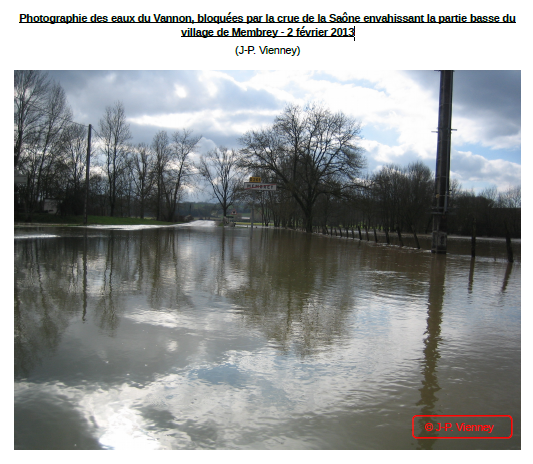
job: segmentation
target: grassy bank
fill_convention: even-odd
[[[169,225],[176,224],[179,222],[167,222],[150,219],[130,218],[120,217],[94,216],[88,215],[88,225]],[[60,216],[49,214],[33,214],[31,224],[40,225],[84,225],[84,216]],[[23,218],[15,218],[15,227],[19,221],[19,223],[28,224],[28,221]]]

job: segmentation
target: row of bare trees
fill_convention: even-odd
[[[317,201],[313,219],[313,231],[323,233],[338,232],[346,237],[350,231],[358,230],[383,232],[388,237],[389,232],[431,233],[434,184],[434,173],[422,163],[417,162],[404,167],[393,165],[386,165],[373,174],[360,180],[359,187],[351,189],[349,194],[340,196],[326,193]],[[448,228],[449,234],[471,235],[475,228],[478,236],[506,236],[506,226],[512,238],[521,238],[521,186],[512,187],[500,193],[494,188],[487,189],[477,194],[472,191],[463,190],[457,182],[452,182]],[[294,199],[285,191],[279,190],[275,192],[264,192],[255,199],[255,203],[260,212],[264,223],[280,227],[306,229],[306,220]]]
[[[152,208],[157,219],[173,221],[176,215],[178,203],[181,199],[185,187],[190,186],[194,170],[190,157],[200,141],[201,136],[194,136],[190,130],[184,130],[176,131],[169,137],[166,131],[160,131],[155,134],[151,147],[142,143],[133,148],[131,154],[131,168],[132,182],[138,207],[137,214],[143,219],[147,206]]]
[[[508,231],[512,238],[521,238],[521,186],[515,186],[499,192],[495,187],[488,188],[477,194],[473,192],[459,189],[453,199],[453,209],[449,219],[448,226],[452,233],[463,235],[471,235],[475,226],[476,235],[504,237]]]
[[[365,159],[360,143],[361,124],[341,112],[333,112],[321,105],[311,104],[306,106],[288,105],[268,127],[246,132],[240,139],[240,150],[218,147],[192,160],[201,139],[190,130],[177,130],[170,134],[163,130],[156,133],[151,144],[130,144],[132,136],[123,104],[118,102],[107,108],[94,131],[89,210],[92,214],[146,217],[148,213],[160,220],[174,221],[184,193],[202,181],[224,214],[238,202],[255,203],[260,210],[263,222],[279,227],[297,227],[308,231],[361,227],[390,231],[427,232],[430,228],[434,186],[434,173],[420,161],[407,166],[387,165],[371,175],[364,175]],[[74,122],[63,89],[40,71],[15,71],[15,167],[28,177],[27,184],[19,189],[18,197],[26,212],[39,211],[46,197],[58,200],[64,214],[82,214],[84,201],[87,128]],[[504,193],[488,190],[479,195],[464,191],[454,182],[449,203],[452,213],[449,220],[450,232],[469,233],[475,219],[480,235],[502,234],[495,211],[506,211],[505,222],[515,236],[520,232],[520,188]],[[246,176],[256,176],[277,185],[277,190],[253,195],[242,188]]]
[[[109,215],[134,215],[142,217],[149,211],[159,219],[173,220],[183,191],[195,176],[203,179],[220,205],[224,215],[237,200],[247,200],[242,188],[244,174],[258,175],[278,185],[279,191],[270,195],[268,204],[261,199],[263,217],[271,216],[276,225],[293,225],[300,215],[307,231],[312,231],[322,199],[348,198],[356,187],[365,161],[358,143],[361,125],[342,113],[334,113],[319,105],[312,105],[304,108],[288,105],[269,128],[245,133],[241,138],[242,150],[218,147],[201,157],[195,166],[191,161],[191,156],[201,138],[184,129],[169,135],[164,131],[157,132],[151,144],[130,145],[132,137],[123,104],[117,101],[113,106],[107,107],[94,133],[92,178],[90,184],[90,212]],[[75,124],[62,87],[48,79],[46,73],[35,71],[15,71],[15,167],[28,177],[27,185],[20,188],[19,197],[27,212],[39,211],[47,197],[60,201],[64,213],[80,214],[83,206],[86,134],[88,128]]]
[[[289,105],[275,120],[271,127],[261,130],[248,132],[242,137],[239,166],[254,175],[277,184],[279,190],[264,192],[256,199],[264,223],[272,222],[274,226],[300,228],[309,232],[360,228],[402,232],[425,233],[431,232],[435,185],[434,174],[423,162],[414,162],[405,167],[392,164],[387,165],[370,175],[363,175],[365,160],[359,143],[360,124],[341,113],[333,113],[320,105],[311,105],[303,108]],[[449,233],[470,234],[475,223],[480,235],[503,236],[507,226],[512,236],[520,237],[520,186],[498,193],[495,188],[486,190],[477,195],[463,190],[455,179],[451,184],[449,202]]]
[[[420,230],[425,227],[430,213],[434,184],[434,175],[424,164],[417,162],[405,168],[395,165],[386,165],[374,174],[354,179],[350,186],[339,184],[336,188],[324,192],[317,197],[312,213],[311,230],[327,231],[332,228],[351,228],[355,227],[376,228],[383,230]],[[309,230],[309,219],[289,191],[282,188],[274,192],[265,192],[259,200],[262,214],[276,226],[296,227]]]
[[[308,232],[336,227],[371,226],[386,230],[407,229],[413,230],[420,229],[431,208],[432,193],[434,186],[434,176],[423,163],[414,163],[405,168],[393,165],[386,166],[371,176],[363,176],[365,161],[360,143],[360,124],[342,113],[334,113],[318,104],[304,107],[289,105],[275,120],[271,127],[261,130],[248,132],[241,139],[242,148],[239,165],[246,170],[277,184],[279,190],[265,193],[258,199],[263,219],[267,222],[272,221],[275,226],[300,227]]]
[[[137,216],[144,217],[147,207],[160,219],[173,220],[184,189],[195,170],[190,161],[190,156],[198,145],[200,137],[187,130],[176,131],[170,136],[163,130],[156,134],[151,145],[140,144],[136,146],[130,144],[132,137],[123,103],[117,102],[112,106],[107,107],[97,127],[93,130],[89,212],[106,215]],[[14,167],[27,178],[26,184],[17,188],[17,209],[29,215],[43,210],[45,199],[52,199],[58,202],[62,213],[79,215],[83,213],[84,199],[88,128],[72,120],[72,113],[62,87],[48,78],[47,73],[39,71],[14,71]]]

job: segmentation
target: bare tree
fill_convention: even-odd
[[[29,70],[15,70],[14,75],[14,166],[17,167],[22,153],[26,145],[31,142],[39,128],[40,122],[47,105],[46,104],[47,97],[51,86],[47,73],[41,71]]]
[[[406,185],[406,191],[404,196],[405,204],[405,208],[404,212],[405,220],[409,228],[412,228],[414,233],[421,229],[428,221],[433,197],[434,185],[434,176],[430,168],[425,165],[421,162],[410,163],[405,171]],[[451,200],[448,200],[449,205]]]
[[[224,147],[217,147],[213,150],[209,151],[206,155],[202,155],[197,168],[201,176],[207,181],[211,188],[214,196],[222,208],[223,216],[227,216],[227,210],[235,201],[240,188],[242,187],[243,177],[241,170],[238,167],[238,154],[235,150]]]
[[[387,231],[398,228],[402,231],[406,227],[415,233],[424,226],[428,219],[433,195],[434,176],[430,169],[421,162],[409,163],[407,168],[392,164],[383,166],[380,170],[372,175],[371,193],[376,225],[380,225]]]
[[[289,105],[276,119],[272,127],[266,130],[248,132],[241,138],[242,148],[242,166],[253,172],[263,168],[267,169],[281,188],[289,191],[301,209],[304,219],[306,232],[312,232],[314,207],[318,198],[324,194],[341,195],[343,190],[352,188],[365,163],[362,154],[363,150],[357,144],[360,132],[360,124],[341,113],[335,113],[314,104],[305,108]]]
[[[62,168],[63,175],[61,181],[63,187],[62,204],[62,212],[66,214],[82,214],[84,202],[84,192],[83,187],[85,180],[85,176],[87,149],[87,132],[85,127],[77,124],[71,124],[65,131],[65,140],[63,145]]]
[[[155,194],[156,210],[156,220],[162,220],[162,204],[165,193],[165,176],[170,164],[171,156],[170,140],[166,131],[160,131],[155,134],[152,144],[152,148],[154,153],[154,171],[156,190]]]
[[[196,148],[202,136],[192,136],[192,130],[183,129],[180,131],[175,131],[172,137],[170,160],[168,165],[168,169],[164,175],[164,188],[166,211],[166,221],[173,221],[176,211],[178,202],[182,194],[183,189],[189,182],[192,172],[193,165],[189,159],[190,155]]]
[[[99,121],[100,134],[102,138],[104,161],[104,168],[108,181],[108,197],[110,209],[110,215],[114,216],[116,208],[116,203],[119,196],[126,171],[129,149],[127,142],[131,137],[129,126],[127,122],[123,104],[119,100],[111,107],[106,107],[103,118]]]
[[[510,187],[504,192],[500,192],[498,195],[497,206],[500,208],[521,208],[521,186],[516,186],[514,187]]]
[[[40,117],[33,120],[31,128],[31,138],[27,138],[18,160],[19,166],[22,172],[27,175],[28,180],[24,192],[26,203],[30,212],[39,209],[42,202],[46,197],[58,197],[58,191],[62,190],[61,179],[58,174],[61,170],[61,165],[68,133],[67,129],[71,126],[71,111],[68,105],[64,91],[59,84],[53,83],[48,86],[46,95],[40,101]]]
[[[514,187],[510,187],[504,192],[499,192],[498,197],[497,206],[499,210],[498,212],[496,221],[500,223],[504,222],[504,228],[506,227],[514,237],[521,237],[521,186],[516,186]]]
[[[155,165],[153,152],[150,147],[143,143],[139,143],[132,153],[132,157],[130,165],[131,173],[134,186],[134,190],[136,198],[139,203],[139,214],[140,218],[144,218],[146,204],[154,184],[155,184]]]

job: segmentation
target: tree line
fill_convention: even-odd
[[[91,165],[88,208],[90,214],[144,217],[148,210],[160,220],[173,221],[176,214],[178,204],[190,182],[195,170],[190,158],[200,139],[189,130],[178,130],[169,135],[166,131],[159,131],[154,137],[151,145],[130,143],[132,137],[123,104],[118,101],[107,108],[92,133]],[[64,91],[59,84],[50,80],[45,72],[37,71],[15,71],[14,82],[14,167],[26,176],[27,183],[17,188],[15,211],[29,215],[43,210],[46,198],[57,201],[61,214],[78,215],[83,213],[85,201],[87,146],[88,142],[88,127],[74,122]]]
[[[224,216],[239,202],[254,203],[264,223],[279,227],[300,228],[308,232],[326,232],[332,229],[376,229],[387,234],[391,231],[430,232],[434,194],[434,173],[420,161],[406,167],[390,164],[371,174],[365,174],[366,161],[360,144],[361,124],[341,112],[334,112],[317,103],[305,106],[287,105],[268,127],[243,133],[239,149],[220,146],[194,159],[201,137],[186,128],[169,133],[163,130],[156,133],[151,144],[131,144],[132,136],[123,103],[117,101],[107,108],[93,130],[88,214],[144,217],[148,215],[160,220],[177,221],[179,205],[200,180],[220,206]],[[15,212],[27,216],[43,210],[45,198],[57,200],[60,214],[81,215],[85,202],[85,180],[88,128],[73,121],[64,90],[42,71],[15,71],[14,116],[14,136],[15,168],[27,177],[27,183],[17,187]],[[450,233],[470,234],[474,225],[479,235],[504,235],[504,224],[513,236],[520,236],[520,186],[504,192],[488,189],[479,194],[462,190],[457,181],[452,181],[449,200],[450,214],[448,221]],[[276,183],[278,190],[252,194],[242,188],[247,176],[260,176],[264,182]]]

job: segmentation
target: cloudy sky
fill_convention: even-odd
[[[341,111],[362,123],[361,145],[366,149],[368,169],[370,173],[388,162],[403,166],[420,159],[434,171],[437,140],[438,106],[439,73],[434,71],[294,71],[52,71],[49,75],[63,85],[77,122],[95,125],[96,129],[106,107],[119,100],[124,104],[133,137],[132,143],[150,143],[156,132],[163,129],[170,133],[177,129],[187,128],[203,136],[199,152],[204,152],[218,145],[239,149],[238,139],[245,131],[268,126],[288,103],[320,102],[334,111]],[[521,184],[521,71],[455,71],[452,126],[457,131],[452,134],[452,178],[457,178],[464,188],[477,191],[494,186],[501,190]]]

